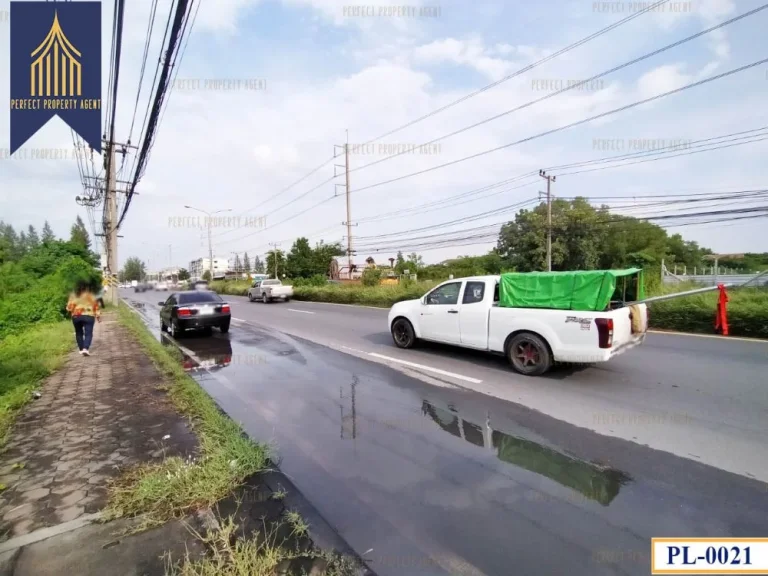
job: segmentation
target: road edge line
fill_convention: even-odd
[[[714,339],[724,341],[737,341],[759,343],[768,344],[768,340],[758,338],[742,337],[736,337],[717,335],[707,334],[691,333],[662,330],[656,330],[648,329],[647,333],[676,336],[683,336],[703,338]]]

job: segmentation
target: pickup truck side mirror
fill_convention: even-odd
[[[165,302],[161,301],[162,302],[158,302],[158,305],[162,307],[163,305],[164,307]]]
[[[427,303],[427,296],[425,295],[420,299],[421,305],[426,305]]]

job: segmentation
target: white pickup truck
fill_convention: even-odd
[[[261,300],[264,304],[276,299],[281,299],[288,302],[293,295],[292,286],[284,286],[279,279],[265,279],[254,281],[247,294],[250,301]]]
[[[499,290],[500,276],[481,276],[447,281],[436,287],[420,299],[400,302],[391,307],[388,317],[388,326],[397,347],[410,349],[419,339],[486,351],[505,355],[515,370],[525,375],[537,376],[547,372],[556,362],[573,363],[590,363],[603,362],[643,342],[648,322],[646,304],[640,304],[601,311],[579,311],[567,309],[504,307],[499,305]],[[632,320],[632,312],[641,317]]]

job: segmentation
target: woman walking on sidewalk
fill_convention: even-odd
[[[89,349],[91,344],[94,325],[96,320],[101,321],[100,312],[97,298],[93,295],[87,282],[79,281],[76,286],[75,291],[70,295],[66,310],[71,314],[75,332],[76,339],[80,354],[86,356],[90,355]]]

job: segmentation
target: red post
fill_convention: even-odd
[[[715,324],[715,332],[727,336],[729,332],[727,320],[727,306],[728,298],[725,286],[722,284],[718,284],[719,296],[716,313]]]

